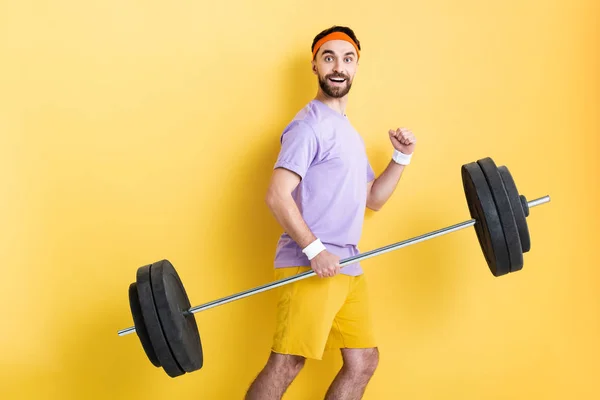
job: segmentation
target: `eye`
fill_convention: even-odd
[[[348,57],[344,60],[349,63],[353,61],[353,58],[352,57]]]
[[[332,59],[332,57],[330,56],[326,56],[325,59],[325,61],[331,61]]]

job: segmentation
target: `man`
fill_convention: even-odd
[[[277,326],[269,359],[248,390],[246,399],[280,399],[302,368],[306,358],[321,359],[325,348],[341,348],[343,366],[327,391],[325,399],[360,399],[378,364],[378,350],[372,331],[365,280],[361,266],[357,262],[340,269],[340,259],[359,254],[357,244],[361,235],[365,207],[378,211],[392,195],[406,166],[410,161],[416,142],[414,135],[407,129],[389,130],[389,137],[394,149],[390,162],[383,173],[376,179],[367,157],[363,140],[352,126],[345,113],[349,92],[358,67],[361,46],[353,31],[347,27],[334,26],[316,35],[312,45],[312,71],[318,78],[319,85],[316,97],[307,104],[284,130],[281,136],[281,149],[273,171],[266,202],[274,216],[285,231],[278,243],[275,259],[275,278],[279,279],[312,269],[319,275],[281,287],[277,311]]]

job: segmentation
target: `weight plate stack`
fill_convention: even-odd
[[[150,264],[139,268],[137,272],[137,281],[138,296],[146,329],[156,355],[166,373],[173,378],[184,374],[185,372],[177,362],[167,340],[160,320],[153,293],[151,279],[151,270],[154,264]]]
[[[523,253],[516,222],[507,192],[497,167],[493,160],[489,157],[477,161],[486,178],[495,203],[502,227],[509,255],[510,263],[510,273],[522,269],[523,265]]]
[[[190,303],[182,282],[172,264],[166,259],[153,264],[150,271],[154,300],[163,331],[171,349],[178,363],[185,372],[190,372],[200,369],[203,364],[203,352],[199,332],[194,315],[187,312],[191,307]]]
[[[465,164],[461,167],[461,173],[465,195],[471,217],[476,220],[474,228],[483,253],[490,270],[495,277],[504,275],[510,273],[510,261],[507,247],[496,205],[484,174],[477,162]]]

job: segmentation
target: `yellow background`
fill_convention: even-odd
[[[194,305],[272,281],[272,253],[281,230],[263,202],[282,128],[316,92],[316,81],[309,68],[309,46],[317,32],[336,23],[353,27],[363,45],[361,64],[351,94],[347,113],[364,138],[370,160],[378,175],[391,158],[387,129],[406,125],[419,137],[416,153],[391,201],[379,213],[367,212],[361,246],[362,252],[469,219],[460,178],[460,165],[488,156],[510,169],[520,190],[530,199],[550,194],[553,202],[533,209],[528,220],[533,243],[522,272],[494,279],[485,263],[471,228],[363,262],[369,278],[382,361],[364,399],[591,399],[599,397],[600,315],[598,243],[599,209],[600,9],[598,1],[356,1],[338,2],[306,1],[65,1],[4,1],[0,3],[0,252],[2,256],[0,354],[0,399],[161,399],[166,398],[239,399],[267,358],[273,328],[276,293],[272,291],[196,314],[205,349],[205,368],[173,380],[148,362],[135,335],[119,338],[116,330],[132,325],[126,290],[138,267],[166,257],[174,263]],[[308,362],[285,399],[320,399],[342,362],[335,351],[320,362]]]

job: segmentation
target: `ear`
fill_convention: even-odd
[[[317,70],[317,66],[315,61],[313,60],[311,63],[312,69],[311,67],[313,74],[318,75]]]

